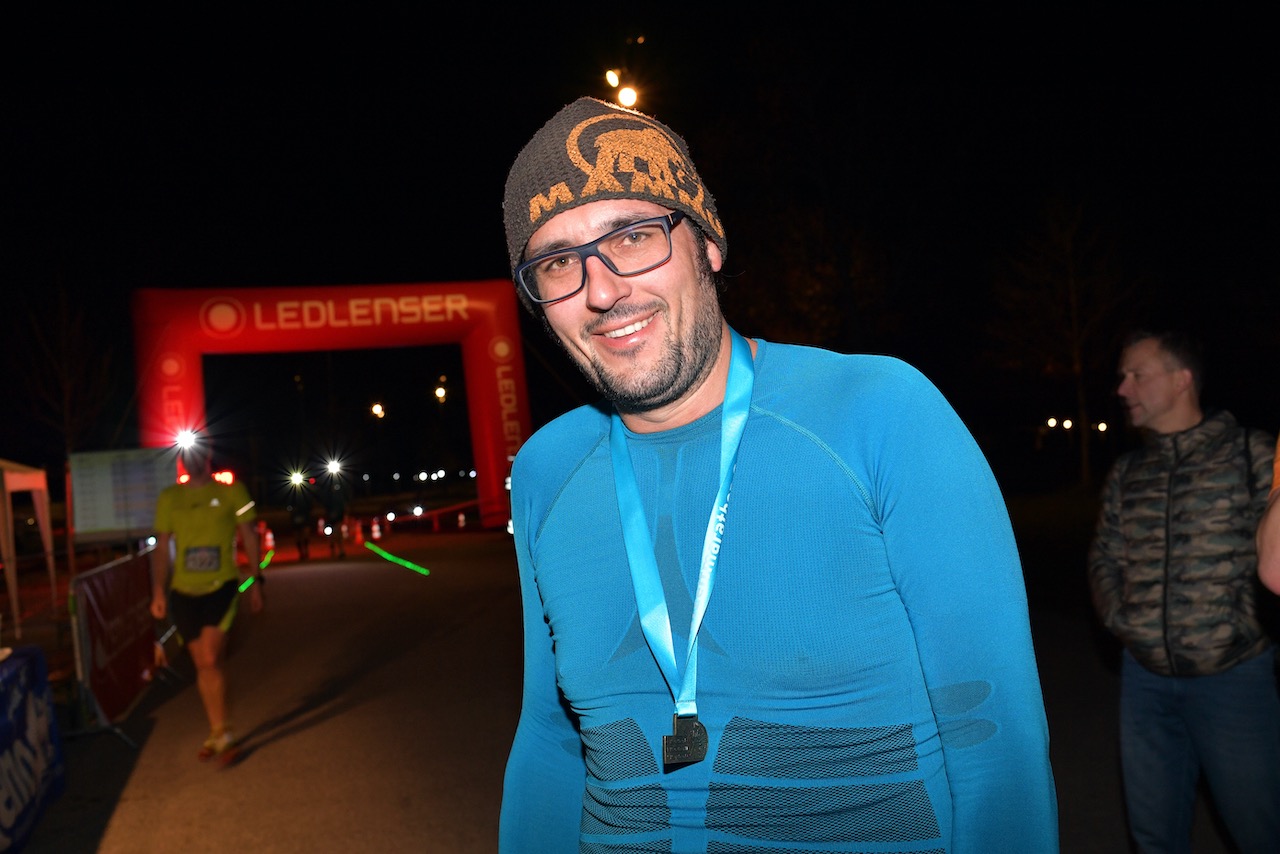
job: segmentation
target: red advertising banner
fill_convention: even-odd
[[[124,716],[146,687],[154,662],[155,624],[149,610],[151,591],[149,566],[150,550],[134,556],[122,558],[72,578],[71,594],[79,629],[77,654],[81,682],[92,694],[104,719],[100,723],[109,725]]]
[[[396,347],[457,343],[462,351],[481,520],[486,527],[504,527],[509,519],[509,498],[505,488],[511,460],[531,430],[517,300],[513,283],[507,279],[463,282],[333,286],[202,289],[140,289],[134,292],[133,312],[141,437],[143,447],[171,447],[179,430],[206,430],[202,356],[212,354],[239,354]]]

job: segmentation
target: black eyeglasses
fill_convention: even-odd
[[[570,297],[582,290],[586,283],[586,258],[598,257],[613,274],[629,277],[642,274],[665,264],[672,255],[671,230],[687,217],[679,211],[667,215],[637,221],[612,231],[589,243],[544,254],[522,263],[515,268],[515,280],[532,302],[543,304],[553,303]]]

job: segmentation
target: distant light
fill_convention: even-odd
[[[618,102],[625,107],[632,107],[638,102],[638,93],[633,87],[623,87],[618,92]]]
[[[371,407],[371,411],[374,416],[380,419],[386,416],[386,412],[381,403],[376,403]]]
[[[620,79],[619,72],[615,69],[610,69],[606,71],[605,76],[606,81],[611,88],[617,88],[620,83]]]
[[[400,473],[399,472],[395,472],[392,476],[393,481],[399,481],[401,477]]]
[[[327,470],[332,474],[336,474],[340,471],[341,465],[337,460],[330,460],[327,464]]]
[[[230,471],[223,471],[215,472],[211,474],[212,480],[228,485],[234,484],[234,474]],[[189,482],[192,476],[188,473],[184,472],[177,477],[177,483],[181,484],[185,484]]]
[[[1047,426],[1050,428],[1054,428],[1058,425],[1058,421],[1055,417],[1051,417],[1047,419]]]
[[[469,477],[474,479],[477,475],[476,471],[474,470],[470,470],[469,475]]]
[[[422,505],[415,505],[413,509],[413,514],[416,516],[422,516],[424,511]]]
[[[300,472],[293,472],[290,476],[290,483],[295,486],[300,486],[304,480],[304,475]]]
[[[362,476],[362,480],[366,482],[370,481],[371,477],[369,473],[364,473]]]
[[[1100,422],[1095,428],[1100,432],[1106,432],[1108,429],[1108,424],[1105,422]]]
[[[388,511],[385,516],[387,522],[389,523],[394,521],[396,517],[395,511]]]
[[[1073,428],[1073,423],[1071,419],[1064,419],[1062,422],[1063,429],[1069,430]]]

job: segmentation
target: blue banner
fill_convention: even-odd
[[[47,806],[63,793],[66,783],[65,763],[44,653],[39,646],[27,646],[1,651],[6,656],[0,662],[0,816],[0,852],[21,850]]]

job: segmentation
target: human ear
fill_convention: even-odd
[[[709,238],[706,239],[707,256],[710,267],[713,272],[719,272],[723,264],[723,257],[717,244]]]

